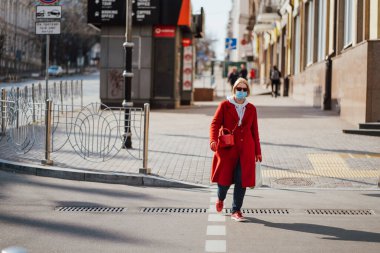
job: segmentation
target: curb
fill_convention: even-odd
[[[182,181],[164,178],[154,175],[150,175],[130,173],[94,172],[53,166],[33,165],[17,162],[13,162],[0,159],[0,171],[23,174],[62,179],[69,180],[92,182],[112,184],[120,184],[134,186],[164,187],[171,188],[208,188],[208,186],[197,184],[182,182]]]

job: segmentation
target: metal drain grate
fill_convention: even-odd
[[[112,213],[119,213],[124,212],[128,209],[127,208],[119,207],[78,207],[69,207],[65,206],[67,207],[56,207],[55,210],[61,212],[88,212],[105,213],[103,212]]]
[[[373,215],[375,214],[373,210],[353,210],[335,209],[307,209],[306,212],[307,214],[316,215]]]
[[[145,213],[184,213],[188,214],[203,213],[207,213],[207,209],[205,208],[142,208],[140,211],[140,212]]]
[[[241,209],[241,212],[245,214],[263,214],[280,215],[285,215],[290,214],[289,210],[287,209],[243,209],[245,208]],[[230,208],[225,208],[225,213],[231,214],[232,213],[232,209]]]

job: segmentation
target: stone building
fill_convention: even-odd
[[[369,0],[281,0],[279,8],[264,22],[259,21],[260,15],[266,13],[259,13],[254,30],[257,41],[258,49],[256,53],[260,63],[260,71],[263,82],[269,77],[269,70],[271,65],[278,65],[285,77],[282,92],[309,105],[327,110],[332,109],[338,111],[343,119],[354,124],[366,122],[372,122],[380,120],[380,73],[377,69],[380,63],[380,2]]]
[[[0,3],[0,78],[3,79],[16,78],[22,76],[27,76],[34,72],[39,72],[41,68],[41,47],[42,47],[40,38],[35,35],[35,9],[34,5],[35,1],[31,0],[1,0]]]

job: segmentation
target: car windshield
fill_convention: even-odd
[[[58,66],[51,66],[48,68],[53,69],[58,69]]]

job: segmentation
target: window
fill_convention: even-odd
[[[307,61],[306,61],[308,65],[313,63],[313,45],[314,23],[314,12],[313,1],[309,1],[306,9],[307,11]]]
[[[345,0],[344,3],[345,3],[344,14],[344,47],[345,47],[349,46],[352,42],[352,37],[353,19],[353,0]]]
[[[326,3],[327,1],[323,0],[325,1],[319,1],[319,5],[318,26],[318,61],[320,61],[324,60],[325,56],[326,44],[326,16],[327,8]]]
[[[298,74],[300,71],[300,47],[301,35],[300,18],[298,15],[295,19],[295,46],[294,65],[294,74]]]

